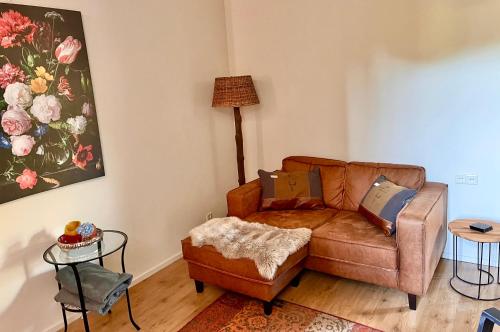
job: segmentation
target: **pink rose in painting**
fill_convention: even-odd
[[[38,28],[28,17],[24,16],[17,11],[9,10],[9,11],[1,13],[0,20],[0,45],[5,48],[20,46],[23,42],[32,43],[33,41],[34,35]]]
[[[32,149],[35,144],[35,141],[33,137],[28,135],[23,135],[21,136],[11,136],[12,152],[15,155],[20,157],[29,155]]]
[[[36,171],[31,170],[27,168],[25,169],[24,169],[23,173],[16,178],[16,182],[19,183],[20,188],[23,190],[27,189],[27,188],[31,189],[35,188],[34,187],[37,183],[37,175]]]
[[[23,82],[25,79],[25,75],[23,71],[18,67],[9,63],[5,63],[0,70],[0,87],[1,89],[5,89],[8,85],[13,83],[16,82]]]
[[[93,146],[91,145],[85,146],[85,147],[80,144],[77,151],[74,154],[72,160],[75,165],[81,169],[85,169],[87,165],[88,161],[92,161],[93,160],[93,156],[92,152]]]
[[[71,36],[69,36],[55,49],[55,55],[59,62],[65,64],[70,64],[74,62],[82,46],[81,42],[77,39],[75,39]]]
[[[4,132],[9,135],[21,135],[28,131],[32,127],[30,115],[20,107],[16,106],[9,105],[7,111],[3,115],[1,121],[1,125]]]

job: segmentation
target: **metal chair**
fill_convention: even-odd
[[[500,325],[500,311],[496,308],[492,307],[483,311],[481,315],[478,327],[477,332],[492,332],[493,330],[494,325]]]

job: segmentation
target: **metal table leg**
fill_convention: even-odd
[[[103,240],[97,242],[97,243],[99,258],[99,263],[101,267],[104,267],[102,253],[102,241]],[[108,314],[110,314],[112,313],[111,308],[108,312]]]
[[[134,321],[131,308],[129,292],[128,287],[126,290],[126,294],[128,310],[129,318],[134,327],[139,331],[141,329],[138,324]],[[126,244],[126,242],[122,249],[121,259],[122,271],[124,273],[126,273],[124,261],[124,256]]]
[[[67,322],[66,311],[64,307],[64,304],[61,303],[62,315],[63,315],[64,327],[64,331],[67,332],[67,328],[68,326]],[[56,275],[58,273],[59,269],[57,263],[55,266]],[[58,282],[58,289],[61,290],[61,285],[59,281]]]
[[[103,240],[97,242],[97,243],[99,258],[99,263],[101,267],[103,267],[103,263],[102,250],[102,241]]]
[[[481,283],[482,272],[483,262],[483,243],[481,242],[480,262],[479,276],[478,293],[477,299],[481,298],[480,297]],[[479,262],[479,256],[478,258],[478,264]],[[479,247],[479,242],[478,245]]]
[[[494,284],[494,276],[491,272],[491,243],[488,243],[488,269],[483,269],[484,253],[484,242],[477,242],[478,249],[477,252],[478,253],[476,265],[479,273],[479,281],[477,282],[467,280],[461,277],[458,271],[458,237],[454,235],[453,238],[453,275],[449,281],[450,287],[458,293],[462,295],[475,300],[490,301],[495,301],[500,299],[500,297],[496,298],[481,298],[481,287]],[[477,296],[467,295],[454,286],[453,281],[455,278],[470,285],[478,286]],[[497,284],[500,284],[500,243],[498,243],[498,255],[497,280]],[[484,283],[482,277],[483,273],[487,275],[487,279]]]
[[[80,308],[82,311],[82,316],[84,323],[85,331],[88,332],[90,331],[88,321],[87,315],[87,311],[85,305],[85,301],[84,297],[81,283],[79,275],[76,264],[72,264],[70,265],[73,270],[75,277],[75,278],[77,285],[78,292],[80,303]]]
[[[457,274],[457,238],[454,234],[453,239],[453,276],[454,278]]]

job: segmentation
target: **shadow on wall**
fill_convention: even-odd
[[[53,312],[50,306],[42,308],[35,304],[45,300],[49,303],[56,305],[53,298],[57,291],[57,285],[53,278],[55,274],[52,270],[45,272],[36,274],[35,270],[44,264],[46,264],[42,257],[44,250],[54,242],[53,236],[44,231],[40,231],[32,237],[26,246],[22,246],[19,242],[12,245],[5,250],[5,259],[0,268],[0,282],[2,290],[2,297],[6,304],[6,307],[0,310],[0,326],[2,331],[19,331],[19,320],[23,321],[23,331],[41,331],[41,322],[47,321],[44,317],[50,317]],[[22,316],[18,315],[22,312]]]
[[[457,128],[464,128],[463,120],[472,111],[485,111],[497,107],[495,97],[490,91],[499,82],[484,72],[488,69],[492,72],[497,70],[498,64],[491,55],[500,47],[500,29],[498,23],[500,16],[500,2],[493,0],[397,1],[387,0],[371,2],[338,2],[338,24],[343,30],[340,42],[340,58],[346,93],[345,100],[348,132],[347,149],[350,159],[374,158],[379,161],[424,163],[433,158],[414,158],[423,152],[412,152],[412,143],[419,150],[437,142],[444,151],[451,151],[462,142],[452,141],[457,135]],[[477,141],[487,143],[484,136],[471,138],[468,142]],[[408,130],[401,132],[396,123],[406,125]],[[419,136],[420,143],[415,143],[417,132],[427,134]],[[407,149],[401,149],[402,141],[407,144]],[[461,148],[466,151],[469,143]],[[454,151],[455,155],[460,155],[461,151]]]
[[[340,25],[346,33],[347,38],[343,41],[343,46],[348,43],[352,46],[347,52],[361,53],[368,48],[372,50],[380,49],[396,58],[409,61],[432,62],[449,57],[453,57],[460,53],[498,43],[500,39],[500,29],[498,24],[500,15],[500,2],[495,0],[482,0],[478,1],[468,0],[424,1],[419,0],[403,1],[386,0],[369,2],[360,1],[356,2],[338,2],[337,10],[341,13],[338,17],[341,21]],[[359,59],[350,57],[355,61]]]

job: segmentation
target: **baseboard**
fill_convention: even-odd
[[[56,332],[62,329],[64,329],[64,324],[62,321],[62,316],[59,317],[60,322],[56,323],[52,325],[48,328],[42,331],[47,332]],[[75,321],[81,317],[79,314],[75,313],[67,312],[66,315],[68,323],[68,326],[71,322]]]
[[[461,254],[462,255],[458,255],[457,260],[461,262],[476,263],[477,263],[477,256],[473,256]],[[442,256],[442,258],[450,260],[453,260],[453,253],[450,251],[445,251]],[[493,251],[492,255],[491,266],[493,267],[497,267],[497,258],[494,251]],[[488,257],[485,248],[485,258],[483,262],[486,266],[488,262],[487,262],[486,258]]]
[[[143,273],[136,277],[134,279],[131,286],[132,287],[146,279],[159,271],[164,268],[171,264],[177,260],[182,257],[182,252],[179,252],[164,260],[155,266],[149,269]]]
[[[178,252],[156,265],[134,278],[134,279],[130,287],[134,287],[137,284],[143,281],[157,272],[171,264],[177,260],[182,256],[182,252]],[[62,317],[60,317],[60,321],[52,325],[43,331],[46,332],[55,332],[60,330],[64,328],[64,324],[62,321]],[[67,316],[68,326],[72,322],[76,320],[81,318],[81,314],[67,312]]]

